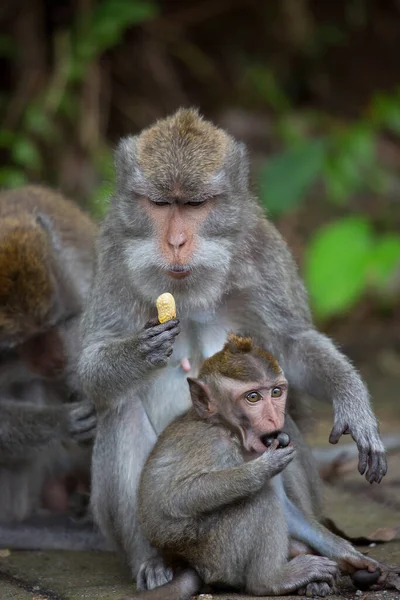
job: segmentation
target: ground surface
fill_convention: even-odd
[[[98,552],[75,553],[61,552],[12,552],[7,556],[0,556],[0,600],[119,600],[126,594],[132,593],[134,588],[127,572],[116,557],[110,554]],[[346,532],[353,535],[366,535],[381,527],[394,527],[400,525],[400,451],[389,457],[389,473],[382,484],[371,486],[353,470],[333,486],[326,486],[326,512]],[[374,374],[371,387],[380,419],[382,432],[400,433],[400,404],[398,400],[399,379],[384,377]],[[373,556],[388,563],[400,565],[400,540],[383,545],[366,549]],[[318,425],[310,443],[321,443],[327,440],[331,419],[330,408],[318,405]],[[357,593],[349,581],[343,581],[340,587],[340,595],[330,598],[352,598],[364,600],[365,594]],[[382,592],[370,592],[366,594],[367,600],[400,600],[400,593],[390,590]],[[230,594],[219,598],[241,600],[244,596]]]

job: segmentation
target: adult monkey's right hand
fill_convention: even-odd
[[[146,363],[154,367],[166,367],[168,359],[172,354],[176,336],[180,333],[179,320],[174,319],[161,324],[155,319],[147,322],[143,330],[138,335],[138,350]]]

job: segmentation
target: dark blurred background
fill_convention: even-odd
[[[400,370],[400,0],[393,0],[186,0],[2,0],[0,8],[1,125],[0,134],[0,187],[14,187],[33,180],[59,187],[100,219],[113,185],[112,151],[119,137],[135,132],[182,106],[196,105],[207,116],[247,143],[251,151],[253,184],[266,210],[290,244],[306,281],[318,326],[335,337],[344,349],[379,387],[387,385],[396,401]],[[390,408],[400,414],[397,401]]]

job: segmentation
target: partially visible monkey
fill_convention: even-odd
[[[376,568],[377,563],[358,552],[348,543],[332,534],[321,525],[313,512],[312,488],[307,484],[307,450],[296,427],[285,414],[288,383],[277,361],[249,338],[230,335],[223,349],[204,362],[197,379],[188,378],[193,408],[174,421],[160,435],[144,466],[138,492],[138,515],[145,534],[169,564],[180,563],[192,568],[179,574],[177,579],[157,589],[139,594],[145,600],[182,600],[199,591],[199,578],[207,585],[223,587],[254,595],[277,595],[298,592],[308,595],[327,595],[332,589],[339,565],[346,573],[362,568]],[[269,445],[271,440],[284,428],[294,434],[295,444],[280,449],[276,441]],[[288,561],[291,538],[307,544],[304,551]],[[289,498],[292,493],[298,496],[297,508]]]
[[[0,193],[0,546],[40,547],[43,541],[43,531],[32,539],[27,522],[20,526],[15,522],[24,521],[40,509],[43,503],[60,511],[68,509],[68,493],[62,477],[75,468],[89,471],[91,455],[90,447],[80,447],[77,442],[93,440],[96,420],[92,405],[89,401],[67,402],[73,394],[81,397],[75,367],[80,344],[78,321],[92,279],[94,259],[94,245],[97,227],[78,207],[55,192],[39,186],[31,186]]]
[[[222,130],[205,121],[193,110],[179,110],[176,114],[158,122],[138,135],[121,140],[116,155],[116,189],[100,235],[97,265],[93,286],[83,317],[83,347],[79,368],[84,389],[96,404],[99,419],[93,458],[92,503],[95,517],[103,532],[122,549],[135,577],[147,588],[168,581],[170,573],[142,535],[137,522],[135,498],[141,469],[159,434],[173,418],[188,408],[190,400],[186,382],[186,370],[195,377],[203,360],[222,348],[228,331],[245,331],[267,343],[284,370],[292,388],[333,402],[335,423],[329,440],[335,444],[343,433],[351,434],[359,449],[359,469],[370,482],[380,481],[386,472],[386,458],[367,390],[358,373],[327,337],[317,332],[313,324],[305,290],[290,252],[277,230],[265,217],[261,207],[249,190],[246,148]],[[161,325],[151,319],[156,316],[155,300],[165,290],[175,295],[179,319]]]

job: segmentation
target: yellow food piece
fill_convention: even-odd
[[[158,319],[160,323],[164,323],[168,321],[176,318],[176,307],[174,297],[169,293],[163,293],[158,297],[156,301],[156,305],[158,313]]]

